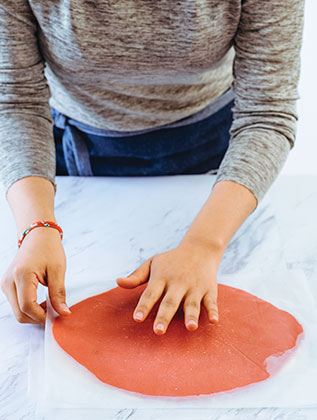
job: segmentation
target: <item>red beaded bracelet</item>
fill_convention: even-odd
[[[19,240],[18,241],[18,248],[20,248],[23,241],[27,234],[32,230],[38,227],[49,227],[57,229],[59,232],[62,240],[63,238],[63,233],[62,229],[59,225],[54,222],[45,220],[41,220],[36,222],[35,222],[28,227],[21,235]]]

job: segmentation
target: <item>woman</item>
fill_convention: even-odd
[[[163,296],[153,327],[155,334],[164,334],[178,307],[183,304],[185,325],[188,330],[196,330],[202,302],[211,322],[217,322],[217,271],[223,254],[234,233],[258,204],[280,171],[295,140],[297,87],[303,19],[303,0],[259,2],[255,0],[185,0],[181,2],[159,1],[66,1],[0,0],[1,41],[0,104],[1,178],[17,224],[18,236],[34,222],[43,219],[55,223],[54,208],[55,174],[86,175],[154,175],[217,172],[216,182],[206,202],[177,248],[153,256],[126,278],[116,279],[120,287],[131,288],[148,281],[133,314],[135,321],[143,321],[159,298]],[[37,282],[47,285],[53,306],[60,315],[70,314],[65,302],[65,256],[58,229],[42,227],[28,233],[2,280],[2,287],[19,322],[36,323],[45,322],[45,304],[36,303]]]

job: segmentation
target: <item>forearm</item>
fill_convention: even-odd
[[[50,180],[43,177],[35,176],[30,176],[21,179],[11,185],[7,193],[7,199],[15,217],[18,238],[29,225],[35,221],[43,219],[47,219],[56,222],[54,214],[54,198],[55,194],[54,187]]]
[[[196,217],[185,235],[181,243],[195,242],[198,244],[203,244],[210,248],[212,252],[216,251],[216,253],[219,257],[219,262],[226,248],[234,234],[246,219],[257,206],[257,201],[253,193],[245,187],[233,181],[218,181],[215,185],[209,197]]]

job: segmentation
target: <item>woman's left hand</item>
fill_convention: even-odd
[[[159,298],[164,294],[155,319],[153,328],[155,333],[159,335],[164,334],[168,326],[182,301],[184,300],[183,305],[186,329],[192,331],[198,329],[198,322],[202,302],[206,309],[210,322],[218,322],[217,295],[217,270],[223,253],[218,250],[213,250],[205,244],[195,241],[187,241],[168,251],[154,255],[127,277],[121,277],[117,279],[117,284],[124,288],[134,288],[147,281],[149,283],[143,292],[134,311],[133,317],[135,321],[142,322],[148,315]]]

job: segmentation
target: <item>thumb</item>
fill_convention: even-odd
[[[66,304],[66,296],[64,282],[64,277],[65,273],[63,269],[55,266],[51,266],[47,268],[47,280],[50,300],[53,307],[55,311],[61,315],[67,315],[71,313],[71,312]]]
[[[127,288],[134,288],[144,283],[149,280],[148,279],[150,274],[150,270],[152,259],[152,258],[148,259],[148,260],[126,277],[120,277],[116,279],[117,283],[120,287]]]

